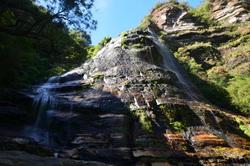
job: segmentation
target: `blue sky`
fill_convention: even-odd
[[[92,45],[97,45],[104,37],[109,36],[113,38],[114,38],[124,31],[137,27],[140,23],[144,16],[148,14],[150,9],[158,2],[162,1],[164,0],[95,0],[95,5],[93,9],[93,16],[98,22],[97,29],[93,31],[91,31]],[[200,0],[187,0],[188,3],[193,7],[194,7],[200,4]]]

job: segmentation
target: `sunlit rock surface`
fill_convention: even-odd
[[[230,1],[224,0],[209,0],[209,2],[211,2],[213,7],[211,13],[212,19],[216,20],[223,24],[239,23],[242,22],[249,21],[250,19],[250,15],[249,11],[250,7],[250,2],[246,0],[241,1],[237,0],[228,0]]]
[[[187,165],[226,164],[231,163],[244,164],[248,163],[249,155],[249,139],[237,126],[236,118],[240,118],[249,123],[246,118],[218,108],[205,100],[189,79],[166,46],[161,44],[156,33],[149,29],[132,29],[111,40],[95,57],[76,69],[59,77],[58,81],[48,88],[50,93],[44,92],[52,96],[52,101],[56,101],[56,108],[52,102],[53,110],[47,112],[46,116],[54,120],[48,123],[45,119],[46,124],[51,127],[45,128],[50,134],[45,139],[49,142],[40,141],[58,150],[58,157],[86,160],[94,160],[117,165],[135,165],[151,163],[152,165],[163,164],[183,164]],[[37,141],[42,138],[38,136]]]
[[[96,56],[77,68],[61,76],[53,77],[41,86],[35,87],[30,95],[34,100],[31,113],[32,118],[37,117],[36,121],[31,122],[23,128],[18,128],[20,134],[26,137],[3,137],[0,141],[2,153],[0,155],[0,164],[13,165],[20,161],[28,165],[32,165],[36,162],[45,165],[95,165],[135,166],[201,165],[248,165],[250,161],[250,148],[249,137],[239,126],[249,127],[250,122],[249,118],[218,108],[207,101],[195,87],[166,44],[163,44],[153,27],[132,29],[123,33],[111,41],[98,52]],[[206,40],[219,44],[219,40],[230,40],[230,36],[222,35],[215,36],[208,32],[194,32],[198,28],[188,13],[179,9],[170,8],[153,12],[160,29],[171,33],[164,36],[186,44]],[[206,57],[196,57],[204,68],[210,67],[219,56],[215,52],[214,56]],[[16,151],[12,152],[7,150],[22,150],[33,154]],[[51,158],[42,158],[38,155],[45,155]],[[62,160],[56,158],[66,158],[75,160]],[[219,29],[214,31],[220,33],[224,30]],[[31,153],[35,149],[39,149],[37,153]],[[20,116],[27,113],[20,111]],[[1,115],[5,116],[6,108]],[[189,31],[179,32],[184,29]],[[4,136],[8,134],[3,132]]]
[[[196,30],[200,28],[201,27],[200,23],[198,23],[192,15],[185,10],[177,7],[171,6],[170,6],[166,8],[160,8],[153,11],[150,14],[155,20],[159,28],[169,33],[174,32],[176,33],[177,32],[184,30]]]

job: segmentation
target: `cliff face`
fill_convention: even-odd
[[[151,13],[157,24],[146,27],[140,27],[124,32],[116,38],[112,40],[99,51],[96,56],[77,68],[61,76],[53,77],[45,84],[36,88],[32,95],[34,102],[33,113],[39,116],[32,130],[24,129],[22,135],[31,137],[45,146],[51,148],[54,154],[59,157],[81,160],[92,160],[104,162],[77,163],[81,165],[87,164],[100,165],[108,164],[120,166],[135,165],[226,165],[230,164],[243,165],[249,164],[250,154],[249,129],[250,122],[248,117],[235,112],[223,109],[210,102],[223,104],[224,95],[217,93],[212,93],[211,89],[212,81],[226,79],[234,76],[236,71],[243,76],[249,74],[249,50],[241,51],[246,47],[245,43],[249,41],[250,26],[249,22],[227,26],[220,26],[205,28],[186,11],[177,7],[171,7],[155,10]],[[34,145],[27,140],[6,138],[1,138],[0,142],[4,150],[25,150],[30,152]],[[233,55],[227,52],[243,51]],[[63,162],[63,160],[55,160],[54,163]],[[212,98],[206,98],[208,94],[212,94]],[[219,86],[213,86],[215,92]],[[0,164],[6,161],[0,158]],[[26,152],[21,155],[27,156]]]
[[[238,1],[240,0],[209,0],[210,3],[211,1],[213,8],[212,6],[211,17],[216,20],[217,20],[223,24],[239,23],[242,22],[249,21],[250,19],[250,15],[249,11],[250,7],[250,2],[246,0]]]
[[[136,28],[123,33],[101,49],[96,56],[80,67],[59,77],[51,79],[42,91],[48,98],[57,103],[48,108],[46,117],[55,121],[39,120],[43,125],[51,127],[45,128],[50,133],[45,144],[58,149],[63,145],[68,145],[57,154],[62,157],[70,157],[75,159],[96,160],[116,165],[161,164],[180,164],[203,165],[215,163],[227,164],[234,160],[238,164],[246,163],[250,155],[248,138],[238,126],[238,122],[248,125],[250,121],[245,117],[221,109],[209,103],[192,83],[168,48],[160,42],[157,34],[151,28]],[[36,132],[37,141],[43,138]],[[70,109],[71,113],[67,113]]]
[[[165,31],[166,32],[175,32],[183,30],[196,30],[200,27],[199,24],[192,15],[185,10],[182,9],[174,6],[168,6],[165,8],[160,8],[152,11],[151,14],[159,28]]]

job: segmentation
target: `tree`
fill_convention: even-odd
[[[43,32],[46,26],[52,22],[60,23],[65,25],[68,27],[77,27],[78,31],[83,31],[87,29],[95,29],[97,22],[92,19],[92,15],[90,10],[93,5],[93,0],[7,0],[3,1],[0,1],[0,15],[1,19],[0,26],[0,31],[5,32],[10,34],[24,36],[34,38],[44,37],[45,38],[49,36],[44,36]],[[33,1],[36,1],[37,4],[44,5],[40,6],[35,5]]]
[[[62,22],[70,26],[78,27],[76,28],[82,30],[90,28],[91,29],[95,29],[97,24],[96,20],[92,20],[92,14],[90,9],[93,7],[94,0],[36,0],[36,3],[41,4],[49,11],[51,12],[51,18],[52,20]]]
[[[29,83],[33,80],[59,74],[70,69],[75,65],[83,62],[87,57],[86,47],[90,45],[90,36],[86,33],[84,28],[93,29],[95,25],[91,21],[92,17],[87,10],[90,10],[91,4],[84,2],[90,2],[87,0],[70,0],[51,0],[56,6],[52,12],[52,4],[45,5],[50,1],[43,2],[43,6],[38,6],[39,2],[34,0],[0,0],[0,86],[19,85],[22,83]],[[73,26],[73,22],[77,22],[76,15],[80,16],[80,13],[87,14],[84,21],[87,24],[81,24],[81,18],[78,23],[81,27],[75,28],[72,33]],[[70,2],[76,2],[70,6]],[[86,5],[86,9],[82,7]]]

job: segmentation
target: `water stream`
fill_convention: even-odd
[[[53,119],[52,118],[53,114],[55,114],[55,111],[58,105],[58,102],[54,96],[54,89],[58,86],[59,82],[59,76],[54,76],[56,77],[51,77],[47,82],[39,87],[36,91],[37,95],[34,98],[32,110],[33,110],[34,114],[36,114],[37,118],[31,134],[31,137],[35,139],[35,141],[36,141],[48,147],[54,146],[53,135],[53,134],[50,130]]]
[[[148,32],[151,34],[151,38],[152,40],[155,44],[157,48],[163,59],[163,63],[164,67],[165,68],[174,73],[176,73],[175,74],[183,88],[188,95],[192,100],[200,101],[200,100],[204,98],[201,96],[199,92],[190,80],[188,76],[183,70],[173,55],[170,51],[169,48],[159,41],[157,34],[150,29],[148,29]]]

